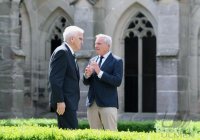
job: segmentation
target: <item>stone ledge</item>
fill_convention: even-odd
[[[165,48],[161,49],[158,49],[157,54],[158,57],[174,57],[178,56],[179,49],[175,48]]]
[[[156,120],[169,119],[173,120],[177,115],[176,113],[166,113],[168,114],[164,113],[122,113],[118,115],[118,119],[120,120],[135,121],[150,120]]]
[[[137,121],[154,120],[181,120],[185,121],[190,120],[199,120],[200,115],[198,113],[194,114],[190,113],[191,114],[187,113],[182,114],[180,113],[122,113],[120,114],[119,112],[118,117],[119,120],[133,121]]]
[[[11,47],[12,52],[14,57],[16,58],[20,58],[24,60],[25,60],[26,55],[25,54],[23,50],[19,48],[15,47]]]

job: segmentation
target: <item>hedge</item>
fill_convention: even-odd
[[[187,134],[192,135],[198,133],[200,134],[200,122],[198,121],[176,121],[168,120],[164,120],[162,121],[156,121],[155,126],[156,132],[173,132]]]
[[[174,132],[179,133],[192,135],[198,133],[200,133],[200,122],[198,121],[183,121],[163,120],[158,120],[156,121],[119,121],[118,124],[118,131],[127,131],[134,132],[132,131],[143,132]],[[57,127],[57,123],[56,119],[35,119],[31,118],[33,119],[6,119],[0,120],[0,126],[32,126],[53,127]],[[87,120],[79,120],[79,129],[89,129],[89,125]]]
[[[52,127],[57,126],[57,122],[56,119],[37,119],[31,118],[33,119],[6,119],[0,120],[0,126],[25,126],[23,125],[30,126],[50,126]],[[134,121],[130,122],[126,121],[119,121],[118,124],[118,131],[129,131],[146,132],[155,131],[156,129],[154,128],[155,122],[153,121]],[[89,129],[89,125],[87,120],[79,120],[79,129]]]
[[[200,135],[199,134],[191,135],[187,135],[179,133],[157,132],[159,133],[153,132],[146,133],[144,132],[128,132],[130,131],[124,132],[116,132],[110,131],[85,129],[83,130],[80,129],[76,130],[65,130],[59,129],[56,127],[51,127],[31,126],[0,126],[0,139],[5,140],[170,140],[199,140]]]

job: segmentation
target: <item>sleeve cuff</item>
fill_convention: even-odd
[[[98,78],[101,78],[103,74],[103,71],[100,71],[98,75]]]
[[[88,79],[89,77],[85,75],[85,72],[83,75],[85,79]]]

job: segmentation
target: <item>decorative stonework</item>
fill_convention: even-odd
[[[90,4],[95,5],[96,4],[98,0],[87,0]]]
[[[61,17],[56,21],[53,31],[52,29],[51,39],[55,39],[56,36],[60,38],[59,39],[63,40],[62,39],[62,34],[64,30],[65,27],[69,26],[69,24],[66,19],[67,18]]]
[[[98,0],[87,0],[90,4],[94,6],[96,4]],[[79,0],[73,0],[71,3],[70,1],[70,5],[72,5],[76,4]]]
[[[65,28],[66,27],[70,25],[69,21],[67,21],[67,19],[63,17],[60,17],[56,22],[52,31],[51,34],[50,38],[51,42],[51,54],[55,49],[55,48],[61,44],[63,39],[63,38],[62,34]]]
[[[155,36],[155,34],[153,28],[151,24],[148,20],[142,13],[138,13],[133,19],[125,33],[125,37],[129,37],[131,35],[140,37],[151,36]]]

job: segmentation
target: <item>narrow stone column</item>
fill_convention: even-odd
[[[74,3],[73,6],[75,6],[74,20],[74,24],[84,29],[85,30],[84,39],[84,44],[82,48],[82,50],[77,53],[79,67],[80,69],[80,71],[81,79],[84,71],[84,69],[88,63],[89,58],[90,59],[94,52],[94,7],[93,7],[95,3],[91,3],[91,1],[85,0],[79,0]],[[81,94],[81,98],[79,105],[79,116],[86,116],[86,107],[85,103],[88,89],[88,87],[84,86],[82,82],[82,80],[80,80]]]
[[[157,44],[157,112],[162,113],[165,115],[177,115],[178,111],[178,78],[178,63],[179,47],[179,26],[178,24],[180,19],[179,16],[179,3],[176,1],[160,1],[159,6],[158,12],[159,14],[158,23]],[[169,24],[167,23],[172,23],[173,27]]]
[[[8,1],[5,0],[0,2],[0,54],[0,89],[0,117],[2,118],[13,117],[22,117],[23,115],[23,102],[24,97],[23,93],[24,89],[24,80],[23,73],[24,55],[20,47],[20,33],[19,12],[19,6],[20,0],[16,0]]]
[[[74,5],[75,7],[74,20],[74,24],[84,29],[85,30],[84,39],[84,45],[83,50],[93,50],[94,48],[94,30],[94,9],[92,5],[86,0],[80,0]]]

